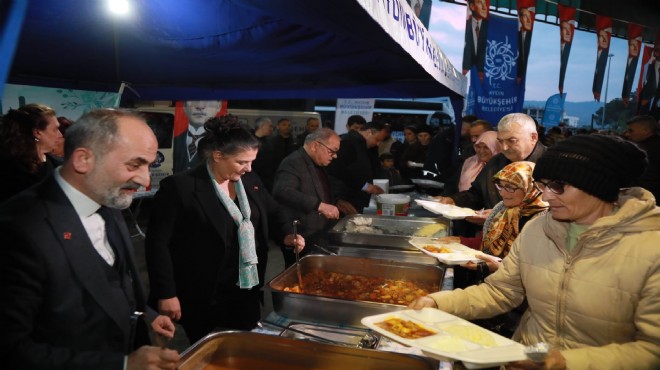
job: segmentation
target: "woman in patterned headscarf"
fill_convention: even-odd
[[[480,250],[490,256],[479,256],[486,264],[489,269],[479,278],[483,279],[488,274],[495,271],[499,266],[499,261],[507,255],[515,239],[527,221],[539,214],[547,210],[548,206],[541,198],[542,193],[535,184],[532,175],[535,164],[531,162],[522,161],[509,164],[493,176],[493,180],[503,200],[497,204],[490,213],[485,221],[482,235],[475,238],[460,237],[460,243]],[[479,269],[477,264],[462,265],[470,270]],[[456,237],[447,237],[448,241],[458,241]]]

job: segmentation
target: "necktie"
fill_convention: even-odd
[[[475,33],[476,31],[477,39],[479,37],[480,27],[479,23],[477,23],[475,29]]]
[[[192,139],[191,143],[188,145],[189,157],[191,159],[194,157],[197,151],[197,147],[196,142],[205,135],[203,134],[196,135],[189,131],[188,130],[188,134]]]
[[[123,252],[122,247],[123,244],[121,235],[118,228],[113,216],[112,211],[110,208],[103,206],[96,212],[102,217],[105,222],[105,231],[109,242],[115,254],[115,260],[114,267],[121,270],[121,263],[123,262],[122,253]]]

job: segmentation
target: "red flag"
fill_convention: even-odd
[[[575,29],[575,22],[576,8],[565,6],[558,3],[558,10],[560,22],[560,64],[559,87],[559,92],[563,94],[563,88],[566,70]]]
[[[630,23],[628,26],[628,56],[627,58],[622,91],[622,100],[625,106],[628,106],[632,86],[634,82],[634,78],[636,71],[640,53],[642,42],[643,27],[635,24]]]
[[[592,88],[595,100],[599,101],[601,93],[605,71],[607,65],[612,29],[612,21],[611,17],[599,16],[598,14],[596,20],[597,42],[598,47],[597,52],[596,66]]]

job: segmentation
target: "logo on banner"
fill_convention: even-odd
[[[510,74],[516,67],[516,62],[518,58],[518,53],[514,53],[507,37],[506,36],[504,41],[492,40],[488,40],[488,45],[486,59],[486,65],[485,69],[486,75],[489,79],[489,83],[492,85],[497,81],[513,80],[515,78]]]

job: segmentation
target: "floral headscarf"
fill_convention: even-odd
[[[499,180],[508,182],[525,191],[525,195],[520,205],[513,207],[499,207],[501,203],[495,207],[501,209],[490,217],[490,221],[487,228],[484,229],[484,235],[481,248],[483,252],[496,256],[503,257],[507,255],[515,239],[519,233],[519,221],[522,216],[528,217],[544,211],[548,208],[548,204],[542,200],[541,196],[542,192],[535,186],[532,174],[536,163],[524,161],[510,163],[493,176],[493,180]]]

